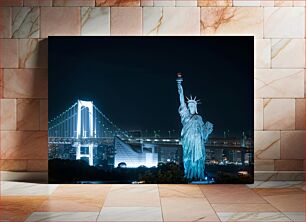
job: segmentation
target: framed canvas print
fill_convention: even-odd
[[[253,183],[254,167],[254,142],[253,138],[254,122],[254,36],[205,36],[119,37],[49,37],[48,43],[49,47],[48,145],[49,155],[49,183],[187,183],[200,184],[223,183]]]

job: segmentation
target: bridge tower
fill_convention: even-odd
[[[91,101],[86,101],[78,100],[78,105],[77,103],[78,108],[77,119],[77,139],[89,138],[93,138],[94,133],[93,124],[93,102]],[[81,157],[88,157],[89,159],[89,165],[92,166],[93,164],[93,149],[94,145],[93,143],[83,144],[79,141],[76,145],[76,160],[81,159]],[[88,154],[82,154],[81,151],[81,147],[88,147]],[[88,112],[85,112],[87,115],[82,115],[82,109],[83,107],[88,108]],[[85,130],[85,126],[87,126],[87,130]],[[86,122],[86,119],[88,119],[88,122]],[[87,125],[84,124],[87,123]]]

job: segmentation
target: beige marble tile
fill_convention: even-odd
[[[257,160],[262,159],[267,160],[276,159],[280,159],[280,132],[278,131],[255,131],[254,138],[254,156]]]
[[[96,221],[96,220],[98,216],[99,212],[34,212],[25,220],[28,221],[46,221],[44,220],[57,222],[60,221],[87,221],[89,222]]]
[[[44,99],[45,100],[40,100],[40,109],[39,120],[40,130],[48,130],[48,100]]]
[[[3,97],[3,69],[0,69],[0,99],[4,98]]]
[[[19,42],[19,68],[47,68],[48,66],[48,42],[46,39],[42,40],[36,39],[20,39]]]
[[[118,6],[116,7],[120,6],[125,7],[130,6],[128,7],[135,6],[140,6],[140,0],[96,0],[96,6]]]
[[[256,89],[256,97],[259,98],[303,98],[304,94],[304,82],[303,84],[304,76],[304,69],[257,69],[256,72],[256,78],[255,76],[256,81],[255,85]]]
[[[159,190],[159,194],[161,198],[168,198],[172,197],[177,198],[177,197],[186,198],[204,198],[204,196],[199,187],[194,185],[186,185],[182,184],[178,185],[172,184],[162,184],[158,185]]]
[[[290,188],[297,189],[295,188],[303,189],[304,185],[304,181],[254,181],[254,184],[248,184],[247,186],[251,188]]]
[[[295,102],[295,129],[298,130],[304,130],[305,128],[305,99],[296,99]]]
[[[100,211],[103,205],[104,200],[103,198],[89,199],[90,198],[84,196],[80,197],[81,196],[57,197],[52,196],[42,203],[42,204],[37,211],[42,212],[96,212]]]
[[[4,98],[3,97],[3,69],[0,69],[0,99]]]
[[[239,213],[231,212],[220,212],[222,213],[218,213],[218,215],[222,222],[223,221],[266,221],[264,222],[271,221],[275,221],[277,222],[284,221],[288,222],[291,221],[290,219],[283,214],[279,212],[237,212]]]
[[[142,8],[140,7],[112,7],[111,10],[111,19],[110,21],[111,35],[141,35],[142,33]]]
[[[171,7],[175,6],[176,0],[153,0],[153,6],[156,7]]]
[[[233,1],[231,0],[198,0],[198,6],[211,7],[217,6],[222,7],[232,6],[233,5]]]
[[[297,222],[303,221],[304,222],[305,220],[305,212],[283,212],[286,216],[292,220],[292,221]]]
[[[24,172],[5,171],[0,171],[1,176],[1,180],[5,182],[14,181],[28,181],[29,183],[33,182],[44,183],[48,183],[48,172],[28,172],[22,171]],[[26,194],[24,195],[29,196],[31,196],[32,195]],[[2,192],[2,189],[1,190]]]
[[[6,138],[1,140],[1,157],[4,159],[47,159],[48,153],[47,141],[48,141],[47,131],[1,131],[1,138]]]
[[[197,5],[197,0],[176,0],[175,2],[175,6],[190,7],[196,7]]]
[[[293,6],[298,7],[305,7],[306,6],[306,2],[303,0],[293,0]]]
[[[257,7],[201,7],[201,35],[210,35],[214,34],[219,35],[229,35],[242,34],[255,35],[255,38],[262,38],[263,34],[263,8]]]
[[[53,6],[95,6],[95,0],[53,0]]]
[[[0,7],[0,38],[10,38],[11,36],[11,21],[12,17],[11,12],[11,8],[9,7]]]
[[[272,187],[268,188],[255,188],[254,191],[259,194],[259,195],[263,197],[267,197],[278,196],[287,195],[292,196],[290,195],[302,194],[306,192],[301,189],[302,188],[290,188],[282,187],[276,188],[278,187],[271,188]]]
[[[295,127],[295,100],[293,99],[264,99],[264,130],[287,130],[294,129]]]
[[[98,221],[151,221],[163,221],[162,216],[161,208],[159,207],[103,207],[101,211],[97,220]]]
[[[277,172],[274,180],[287,181],[303,181],[305,177],[304,171],[300,171],[300,170],[298,171],[275,171]]]
[[[281,131],[281,141],[280,145],[281,149],[281,159],[304,159],[305,139],[305,135],[306,137],[305,131]]]
[[[269,203],[253,204],[232,204],[228,203],[230,204],[212,204],[212,206],[216,212],[277,212],[278,210],[270,204]]]
[[[304,169],[304,164],[303,160],[275,160],[275,170],[280,171],[303,171]]]
[[[81,35],[110,35],[110,8],[108,7],[82,7],[81,10]]]
[[[272,39],[272,67],[275,68],[304,68],[305,64],[304,65],[305,55],[305,43],[304,39]]]
[[[219,221],[218,217],[209,203],[205,198],[191,198],[171,197],[167,197],[165,198],[161,198],[161,202],[164,222],[165,221]]]
[[[38,38],[39,36],[39,30],[40,12],[38,7],[13,7],[12,12],[12,37],[15,38]]]
[[[42,202],[42,201],[46,199],[48,197],[26,197],[22,196],[16,197],[7,197],[1,196],[0,203],[0,212],[1,210],[0,219],[2,221],[25,221],[28,216],[34,211],[35,211]]]
[[[289,7],[293,6],[293,0],[274,0],[274,6],[277,7]]]
[[[304,98],[306,98],[306,68],[304,71]],[[306,61],[306,58],[305,59]]]
[[[273,7],[274,5],[274,0],[261,0],[261,6],[268,7]]]
[[[241,203],[239,204],[245,203],[249,203],[247,204],[254,203],[252,204],[261,203],[266,203],[266,201],[264,200],[257,194],[252,190],[250,189],[245,185],[231,185],[229,184],[225,185],[217,184],[219,185],[200,186],[201,189],[205,196],[211,204],[215,204],[220,203],[226,204]]]
[[[200,35],[200,8],[194,7],[144,7],[143,10],[143,34],[146,35]],[[189,16],[192,14],[194,16]]]
[[[27,160],[27,171],[32,172],[44,172],[48,171],[48,159],[44,159],[42,160]]]
[[[24,4],[24,6],[52,6],[52,0],[23,0]]]
[[[15,160],[5,159],[1,159],[0,162],[0,169],[3,171],[22,171],[20,172],[28,170],[27,169],[27,160]]]
[[[111,189],[105,200],[104,207],[159,207],[160,205],[160,201],[159,197],[158,188],[156,184],[154,185],[112,185]]]
[[[264,37],[267,38],[304,38],[305,26],[305,9],[298,7],[264,7]]]
[[[149,6],[153,6],[153,4],[154,0],[141,0],[140,3],[140,5],[145,7]]]
[[[106,195],[107,195],[110,189],[111,185],[81,184],[83,185],[72,184],[68,185],[68,184],[58,186],[56,190],[52,194],[49,199],[44,202],[39,210],[40,211],[49,211],[53,212],[57,211],[66,212],[75,212],[79,211],[92,212],[100,211],[104,203]]]
[[[80,26],[81,22],[80,17],[80,8],[78,7],[42,7],[41,10],[41,38],[45,38],[49,36],[58,35],[80,35]],[[60,24],[62,25],[57,25]]]
[[[25,182],[2,181],[1,181],[1,197],[6,196],[20,196],[29,197],[35,199],[35,197],[51,195],[58,186],[57,184],[41,184]]]
[[[0,68],[18,68],[18,40],[14,39],[0,39]]]
[[[105,198],[108,194],[112,185],[110,184],[63,184],[58,186],[56,190],[52,193],[52,197],[59,197],[57,198],[65,197],[70,198],[68,197],[73,197],[93,199],[105,199]]]
[[[242,6],[249,7],[255,6],[258,7],[260,6],[261,2],[260,0],[233,0],[233,6],[236,7]]]
[[[305,201],[304,199],[305,195],[305,191],[301,190],[302,189],[284,188],[273,188],[269,189],[257,189],[256,192],[258,193],[267,201],[272,205],[282,212],[304,212],[305,208]]]
[[[304,173],[300,171],[255,171],[254,174],[254,179],[257,181],[282,181],[280,182],[289,181],[303,181],[304,179]]]
[[[22,6],[23,2],[23,0],[1,0],[0,3],[0,7],[15,6]]]
[[[17,130],[39,130],[39,123],[40,105],[40,101],[37,99],[17,99]]]
[[[255,43],[256,49],[256,63],[255,67],[258,68],[271,68],[271,40],[269,39],[256,39]]]
[[[0,129],[3,130],[16,130],[16,100],[14,99],[0,99],[0,115],[1,119],[0,124]]]
[[[48,74],[46,69],[5,69],[4,72],[4,97],[7,98],[47,98],[48,94]]]
[[[255,108],[254,122],[254,126],[255,130],[263,130],[263,99],[255,99],[255,104],[254,108]]]
[[[254,162],[254,170],[257,171],[273,171],[274,169],[274,160],[268,160],[256,159],[256,156]]]
[[[303,171],[255,171],[254,175],[254,179],[258,181],[303,181],[304,179],[304,175]]]

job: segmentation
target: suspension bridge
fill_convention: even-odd
[[[94,105],[92,101],[87,101],[79,100],[71,106],[66,110],[48,122],[48,131],[49,143],[54,144],[72,144],[73,147],[76,147],[76,159],[80,159],[83,157],[87,157],[89,160],[89,165],[93,165],[93,148],[96,147],[99,142],[108,140],[112,141],[114,137],[118,137],[124,140],[130,137],[127,131],[122,130],[105,115],[99,108]],[[88,147],[89,151],[88,153],[81,153],[81,147]]]

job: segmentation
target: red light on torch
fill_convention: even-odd
[[[183,81],[182,74],[183,73],[179,72],[177,73],[177,77],[176,81],[179,83],[181,83]]]

